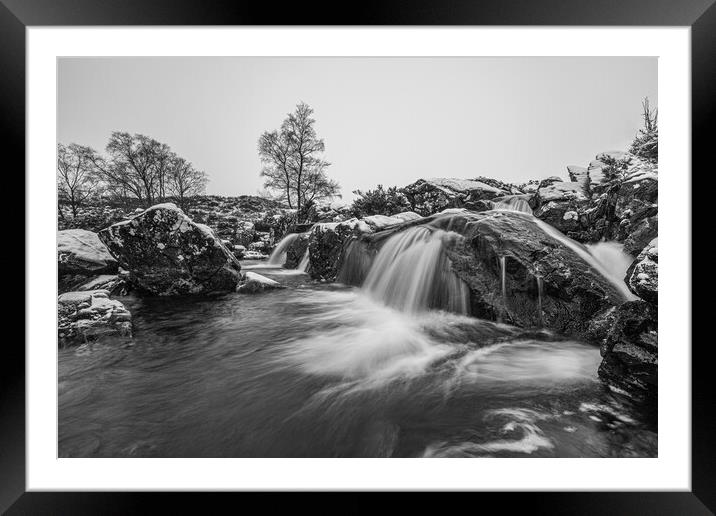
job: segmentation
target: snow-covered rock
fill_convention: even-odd
[[[477,179],[443,178],[433,178],[431,179],[421,179],[403,188],[402,191],[415,212],[423,216],[431,215],[449,208],[469,208],[478,201],[491,199],[495,197],[507,195],[513,193],[507,185],[503,188],[489,184],[483,178]]]
[[[249,271],[241,275],[244,277],[236,289],[238,293],[252,293],[250,294],[261,292],[265,290],[277,289],[284,288],[284,286],[274,280],[253,272]]]
[[[253,250],[249,250],[244,253],[242,259],[247,260],[264,260],[269,258],[269,255]]]
[[[234,290],[239,280],[240,263],[208,226],[194,222],[172,203],[165,203],[153,206],[128,220],[111,226],[101,231],[99,237],[123,268],[127,270],[129,281],[141,290],[157,295],[195,294],[219,291]]]
[[[131,337],[131,314],[120,301],[109,299],[109,291],[100,289],[88,291],[64,293],[58,297],[58,336],[60,345],[80,344],[104,336],[118,336]]]
[[[70,229],[57,232],[57,249],[58,271],[61,276],[67,274],[80,274],[88,276],[116,272],[118,266],[117,261],[112,256],[105,245],[100,240],[97,233],[81,229]]]
[[[639,255],[629,268],[625,279],[629,288],[634,294],[648,302],[658,304],[658,239],[655,238],[641,251]]]
[[[565,234],[580,228],[579,217],[579,212],[589,204],[589,198],[585,195],[583,187],[578,182],[569,182],[557,181],[540,186],[531,202],[534,207],[534,215],[555,227]]]

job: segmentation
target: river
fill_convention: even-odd
[[[609,391],[598,379],[599,348],[540,330],[531,331],[438,310],[414,313],[390,308],[358,288],[312,282],[306,274],[246,262],[242,264],[290,287],[256,295],[228,294],[209,297],[118,297],[133,314],[134,340],[107,340],[59,351],[59,457],[640,457],[657,456],[656,418]]]

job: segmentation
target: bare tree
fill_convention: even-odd
[[[166,184],[167,192],[176,198],[180,206],[184,208],[185,200],[189,196],[199,195],[203,193],[208,182],[208,178],[205,172],[195,169],[191,163],[173,154],[170,159]]]
[[[149,207],[153,204],[158,192],[160,172],[158,159],[166,146],[151,138],[140,134],[130,135],[129,133],[114,131],[111,136],[106,148],[111,160],[109,171],[105,170],[119,184],[123,184],[142,201]]]
[[[58,191],[60,199],[68,203],[71,209],[73,218],[77,218],[78,210],[84,202],[98,191],[99,180],[96,174],[91,157],[92,149],[72,143],[68,146],[57,143],[57,153]]]
[[[269,190],[280,192],[288,204],[289,208],[293,208],[293,197],[294,187],[292,170],[289,163],[291,151],[291,143],[286,132],[282,129],[280,133],[278,131],[264,132],[259,139],[258,146],[259,157],[264,165],[260,175],[265,178],[264,187]]]
[[[290,207],[296,208],[300,217],[302,206],[318,200],[340,196],[340,188],[337,182],[328,178],[325,171],[331,164],[320,156],[325,150],[324,141],[317,137],[314,125],[316,121],[312,116],[314,110],[301,101],[296,107],[295,111],[287,116],[278,131],[265,132],[260,136],[258,146],[259,156],[264,166],[261,175],[266,178],[264,188],[280,191]]]

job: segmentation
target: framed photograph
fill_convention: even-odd
[[[0,508],[10,514],[128,512],[156,496],[135,491],[462,491],[551,514],[711,514],[716,505],[709,345],[692,344],[692,169],[710,166],[706,133],[714,114],[716,8],[711,0],[679,2],[501,2],[386,3],[379,8],[361,7],[348,18],[328,10],[314,18],[304,11],[193,2],[2,1],[3,108],[9,152],[25,175],[26,309],[25,349],[10,349],[3,371]]]

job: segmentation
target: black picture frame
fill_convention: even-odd
[[[338,2],[329,7],[296,3],[280,8],[269,2],[218,0],[211,2],[195,0],[0,0],[0,57],[3,72],[0,81],[2,140],[6,148],[6,166],[14,171],[25,170],[25,64],[25,30],[28,26],[143,25],[425,25],[677,26],[691,26],[692,76],[692,170],[713,170],[711,128],[716,118],[716,0],[487,0],[417,0],[409,3],[401,0],[365,1],[342,8]],[[525,505],[531,512],[557,514],[712,514],[716,509],[716,421],[714,413],[711,349],[710,339],[692,340],[692,492],[474,493],[456,495],[471,504],[497,501],[501,512]],[[194,508],[186,492],[170,496],[162,493],[89,493],[25,492],[25,352],[15,339],[6,339],[0,366],[0,510],[13,514],[77,514],[92,513],[131,514],[148,509],[153,502],[168,511],[175,507],[183,512]],[[374,502],[352,496],[352,503],[341,502],[347,513],[373,509]],[[293,510],[302,508],[306,498],[297,492],[287,496]],[[202,513],[207,501],[225,503],[228,493],[201,497]],[[264,505],[270,493],[257,493],[244,503]],[[424,496],[414,493],[410,500],[426,509]],[[16,173],[19,184],[16,191],[24,190],[24,175]],[[699,270],[694,260],[692,270]]]

